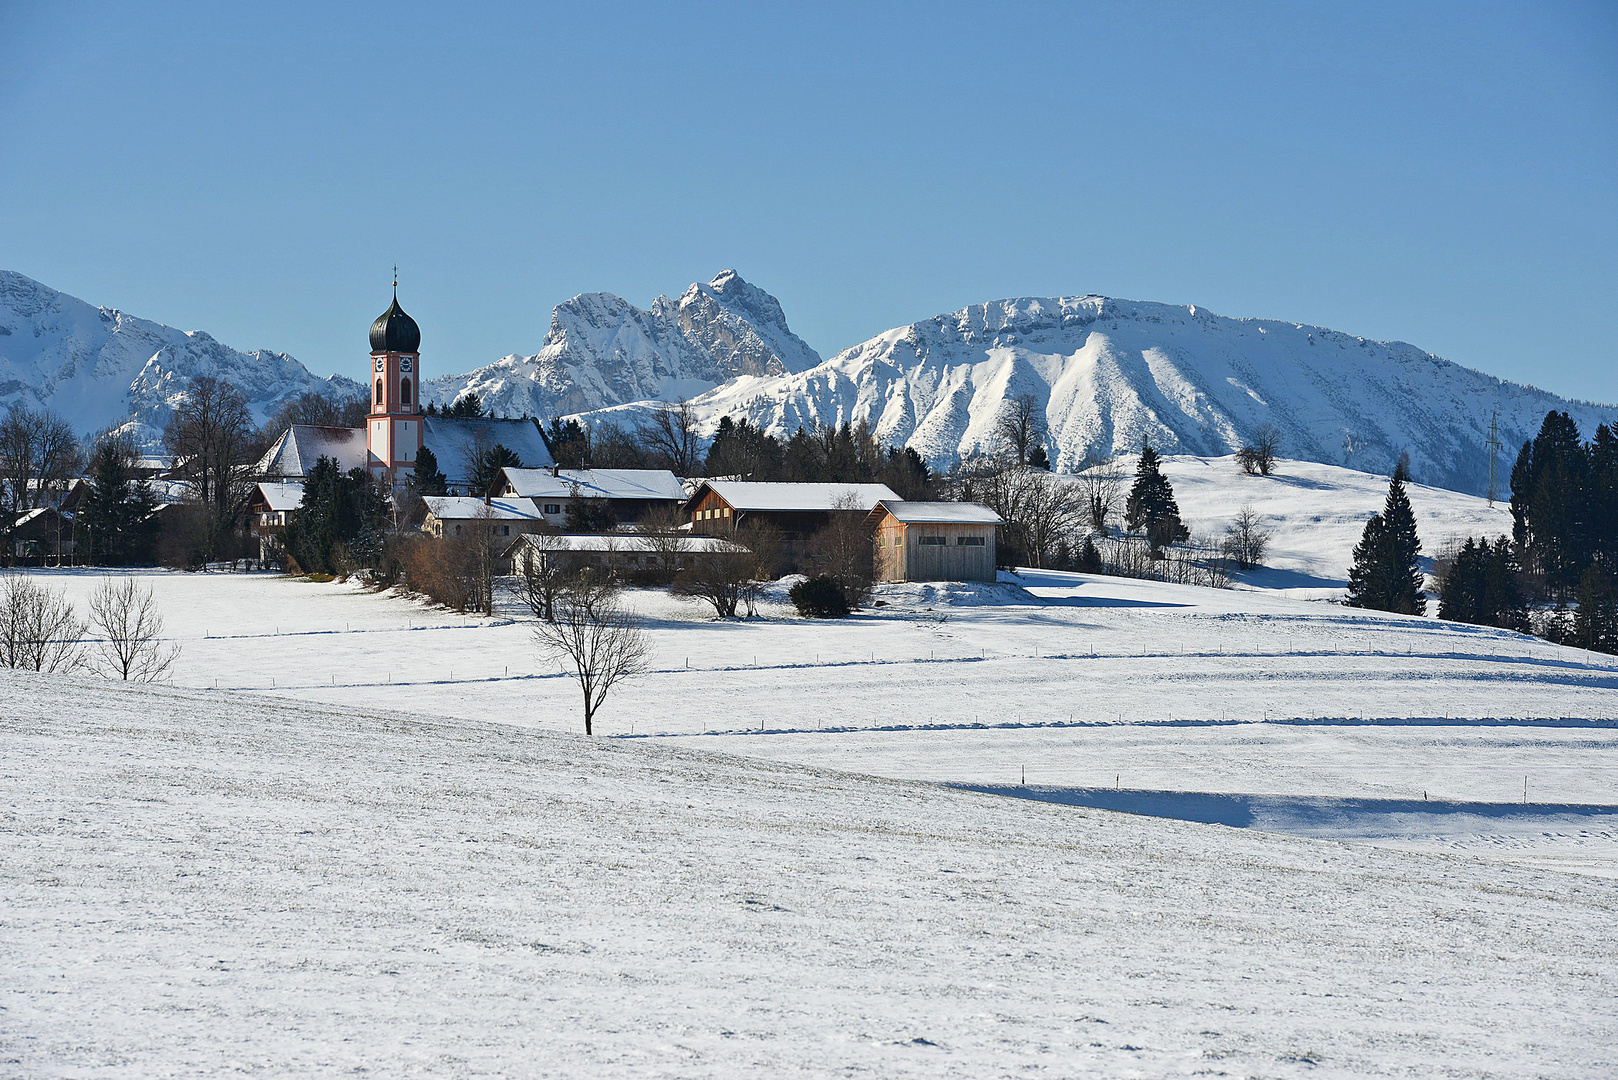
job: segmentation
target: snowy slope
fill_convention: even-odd
[[[1182,517],[1197,538],[1217,543],[1243,505],[1251,506],[1271,540],[1264,568],[1241,575],[1244,587],[1326,590],[1319,596],[1333,595],[1346,588],[1348,567],[1367,520],[1383,508],[1390,477],[1305,461],[1280,460],[1272,477],[1242,474],[1233,457],[1209,458],[1180,455],[1164,458],[1162,471],[1170,479]],[[1512,522],[1508,504],[1437,487],[1415,483],[1407,487],[1425,557],[1432,559],[1449,541],[1466,537],[1510,535]]]
[[[780,376],[817,366],[822,359],[789,329],[778,301],[731,270],[724,270],[708,284],[693,284],[676,300],[660,297],[645,311],[610,293],[587,293],[575,297],[554,309],[551,328],[539,353],[530,356],[512,355],[472,372],[429,380],[424,389],[428,399],[448,402],[472,390],[497,414],[542,417],[584,412],[646,399],[665,401],[692,397],[738,376]]]
[[[364,387],[344,377],[317,378],[289,355],[262,350],[243,352],[227,347],[201,331],[182,331],[107,308],[97,308],[14,272],[0,270],[0,408],[18,404],[34,408],[46,406],[66,416],[80,433],[92,433],[131,417],[145,426],[148,438],[161,429],[190,379],[201,374],[229,381],[246,395],[260,423],[284,400],[312,391],[333,396],[364,395]]]
[[[729,757],[221,693],[130,688],[0,672],[4,825],[0,832],[0,1056],[7,1076],[97,1078],[262,1075],[721,1077],[936,1076],[1606,1077],[1618,1066],[1618,956],[1608,945],[1618,883],[1039,803]]]
[[[1459,366],[1403,343],[1375,342],[1322,328],[1268,320],[1224,318],[1198,308],[1085,296],[995,301],[890,330],[801,373],[737,378],[696,400],[709,425],[724,415],[745,415],[775,432],[788,434],[800,425],[865,420],[887,441],[911,446],[939,467],[992,443],[995,420],[1006,400],[1033,395],[1049,425],[1052,457],[1059,468],[1072,469],[1101,458],[1137,452],[1144,438],[1164,453],[1218,456],[1232,452],[1263,422],[1281,430],[1281,451],[1290,457],[1384,473],[1408,450],[1417,476],[1437,486],[1480,493],[1486,488],[1490,413],[1498,413],[1505,469],[1550,409],[1568,409],[1588,436],[1598,422],[1618,419],[1618,408],[1576,403]]]

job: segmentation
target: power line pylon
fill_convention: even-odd
[[[1489,475],[1487,493],[1488,504],[1492,508],[1498,498],[1498,452],[1501,446],[1498,434],[1497,412],[1491,412],[1491,419],[1488,439],[1486,445],[1489,456]]]

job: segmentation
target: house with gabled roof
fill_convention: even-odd
[[[543,519],[560,528],[567,525],[569,507],[578,499],[603,500],[619,524],[637,523],[655,508],[677,509],[686,499],[684,487],[672,472],[665,470],[615,469],[567,469],[553,466],[549,468],[504,468],[494,491],[503,499],[529,501]]]
[[[878,502],[900,498],[884,484],[759,482],[751,481],[704,480],[698,485],[685,505],[692,533],[727,536],[748,523],[769,526],[779,533],[784,565],[794,569],[802,562],[809,538],[839,518],[863,521]]]
[[[996,581],[996,529],[1004,520],[990,508],[977,503],[882,500],[869,512],[868,523],[873,535],[874,573],[876,581]]]

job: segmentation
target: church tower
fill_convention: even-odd
[[[369,337],[371,349],[371,407],[367,423],[368,462],[373,473],[412,468],[423,439],[421,412],[419,404],[420,380],[419,357],[420,332],[416,322],[398,306],[396,279],[393,302],[389,309],[372,324]]]

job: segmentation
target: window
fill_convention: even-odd
[[[404,378],[401,381],[400,403],[405,404],[409,404],[411,400],[411,382],[409,378]]]
[[[380,405],[383,401],[383,383],[380,379],[376,382],[375,389],[375,404]]]
[[[899,533],[895,533],[893,537],[893,547],[903,547],[903,535]]]
[[[510,525],[501,525],[501,536],[510,536]]]
[[[917,542],[919,546],[943,546],[947,545],[947,538],[943,536],[920,536]]]
[[[981,547],[985,546],[985,538],[981,536],[958,536],[956,542],[958,546],[974,546]]]
[[[562,511],[560,504],[554,503],[548,503],[543,505],[543,513],[546,515],[559,515]]]
[[[455,524],[455,535],[461,535],[462,529],[462,524]]]

